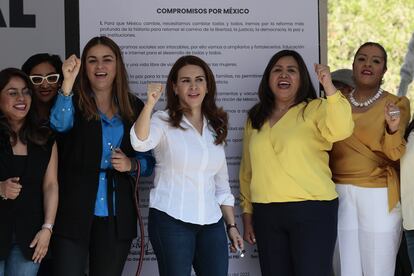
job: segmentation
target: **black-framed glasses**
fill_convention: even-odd
[[[42,84],[44,80],[46,80],[48,84],[56,84],[58,81],[60,77],[60,74],[55,73],[57,74],[52,74],[45,76],[33,75],[29,76],[30,79],[33,84],[38,85]]]

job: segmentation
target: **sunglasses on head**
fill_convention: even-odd
[[[46,80],[48,84],[53,84],[57,83],[60,77],[60,75],[56,73],[57,74],[51,74],[46,76],[42,76],[34,75],[29,76],[30,79],[33,84],[38,85],[42,84],[44,80]]]

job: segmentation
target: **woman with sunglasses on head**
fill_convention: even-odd
[[[120,49],[114,41],[106,37],[94,37],[86,44],[80,61],[75,55],[70,56],[63,64],[64,79],[55,104],[51,111],[51,127],[61,133],[62,147],[59,170],[59,175],[61,196],[56,221],[53,249],[54,275],[65,276],[79,276],[83,274],[89,255],[89,276],[116,276],[121,275],[132,241],[137,235],[137,217],[134,201],[135,180],[131,174],[139,165],[141,176],[151,175],[154,161],[150,153],[137,154],[130,145],[129,130],[143,107],[143,102],[131,93],[128,85],[127,74]],[[73,86],[77,78],[77,87]]]
[[[63,82],[62,65],[62,61],[58,55],[51,55],[47,53],[40,53],[32,56],[22,65],[22,69],[29,77],[34,86],[34,106],[38,112],[39,118],[43,124],[49,124],[49,116],[50,110],[54,102],[58,90]]]
[[[57,148],[50,135],[50,129],[39,125],[32,104],[32,94],[33,86],[27,75],[18,69],[10,68],[0,71],[0,195],[2,199],[0,203],[0,275],[5,276],[21,275],[30,276],[36,276],[40,264],[48,250],[58,203],[57,162]]]
[[[383,46],[374,42],[368,42],[361,45],[356,52],[353,61],[353,76],[356,88],[347,96],[352,107],[352,114],[355,125],[353,133],[350,137],[342,141],[335,143],[330,154],[330,165],[339,197],[337,253],[339,260],[335,275],[348,276],[394,276],[396,258],[401,238],[401,215],[399,177],[399,159],[403,156],[406,146],[404,134],[410,115],[408,98],[398,97],[382,89],[381,85],[387,69],[387,54]]]
[[[236,226],[233,209],[234,199],[230,189],[224,147],[227,132],[228,116],[221,108],[216,107],[216,86],[214,75],[208,65],[201,59],[195,56],[183,56],[176,61],[169,73],[166,86],[167,106],[165,111],[159,111],[151,115],[155,105],[160,98],[162,90],[161,84],[151,84],[148,88],[148,99],[141,113],[130,132],[133,147],[139,151],[154,149],[156,164],[154,185],[150,193],[150,206],[148,222],[148,233],[157,258],[160,276],[190,276],[192,265],[197,275],[228,276],[228,245],[224,223],[227,223],[227,234],[231,243],[230,249],[235,252],[237,248],[244,250],[243,241]]]

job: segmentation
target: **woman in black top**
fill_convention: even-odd
[[[33,87],[27,75],[18,69],[8,68],[0,72],[0,197],[0,216],[2,220],[0,227],[0,275],[23,275],[27,276],[36,275],[40,263],[47,253],[57,208],[58,200],[57,161],[57,149],[55,143],[50,138],[50,129],[39,125],[32,107],[31,108]]]

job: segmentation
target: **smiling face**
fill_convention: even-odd
[[[383,51],[378,47],[374,45],[368,45],[359,49],[355,57],[353,64],[353,76],[357,85],[363,85],[369,87],[379,87],[381,83],[383,77],[386,71],[385,61],[385,57]]]
[[[19,77],[12,77],[6,86],[1,90],[0,95],[0,109],[1,111],[9,121],[19,121],[24,120],[29,111],[31,103],[31,92],[24,80]]]
[[[54,97],[57,93],[58,87],[59,89],[60,82],[53,83],[49,83],[46,79],[44,79],[41,84],[34,84],[36,97],[42,102],[45,103],[49,103]],[[53,74],[57,74],[56,70],[51,64],[47,62],[43,62],[33,67],[30,72],[30,76],[38,76],[45,77]]]
[[[177,78],[177,82],[172,86],[175,92],[179,99],[181,105],[189,108],[193,111],[197,110],[201,110],[202,103],[205,96],[207,92],[207,85],[206,76],[204,70],[200,66],[194,65],[184,65],[178,72]]]
[[[116,64],[117,62],[116,57],[112,50],[108,47],[104,45],[99,44],[92,47],[88,52],[86,56],[86,71],[92,90],[96,92],[101,91],[111,91],[116,74]]]
[[[274,95],[277,102],[289,103],[293,103],[297,95],[300,84],[300,74],[298,64],[296,60],[291,56],[284,56],[279,59],[273,67],[270,72],[268,83],[270,89]]]

